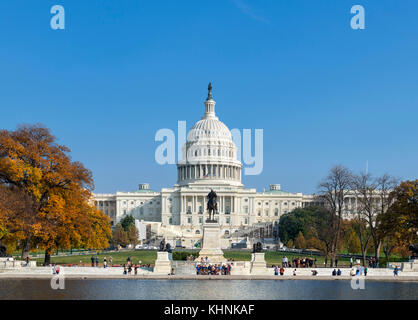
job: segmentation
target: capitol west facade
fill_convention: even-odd
[[[171,188],[163,188],[159,192],[151,190],[148,184],[140,184],[138,190],[131,192],[117,192],[113,194],[95,194],[94,198],[96,207],[110,217],[113,226],[124,216],[130,215],[151,227],[151,235],[163,237],[174,245],[179,245],[191,247],[199,241],[202,236],[202,224],[207,217],[206,204],[206,197],[211,188],[217,193],[218,211],[215,218],[220,224],[223,237],[222,246],[227,249],[233,241],[243,241],[239,238],[231,237],[236,231],[248,229],[257,224],[273,224],[278,221],[281,215],[291,211],[296,208],[306,206],[313,203],[314,197],[300,193],[292,193],[281,190],[280,184],[271,184],[269,191],[259,192],[252,188],[245,188],[242,182],[242,164],[237,158],[237,149],[232,139],[231,133],[227,126],[219,120],[215,113],[215,102],[212,96],[211,86],[209,85],[208,96],[204,103],[204,113],[202,118],[196,122],[188,134],[186,142],[182,149],[183,155],[182,160],[178,161],[177,168],[178,175],[176,184]]]

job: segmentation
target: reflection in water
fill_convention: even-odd
[[[302,299],[418,299],[418,282],[383,282],[366,280],[365,290],[352,290],[349,280],[202,280],[151,280],[137,279],[73,280],[65,280],[65,290],[51,290],[50,280],[15,280],[0,280],[0,299],[147,299],[151,300],[156,299],[170,300],[178,299],[239,300],[250,300],[265,299],[269,300]]]

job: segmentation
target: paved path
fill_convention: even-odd
[[[107,270],[98,268],[90,268],[89,272],[75,268],[65,268],[62,274],[67,279],[133,279],[185,280],[332,280],[336,281],[341,280],[351,280],[353,277],[345,275],[341,276],[317,275],[319,276],[305,275],[299,275],[295,276],[289,275],[280,276],[268,275],[198,275],[155,275],[151,272],[144,273],[139,275],[123,275],[121,270],[114,270],[120,268],[114,268],[111,273],[106,273]],[[50,268],[36,268],[36,270],[2,270],[0,273],[0,279],[51,279],[53,276]],[[415,272],[411,273],[404,273],[397,277],[390,275],[369,275],[364,279],[376,281],[411,281],[418,282],[418,274]]]

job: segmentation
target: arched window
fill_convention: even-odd
[[[225,235],[229,235],[230,234],[229,230],[225,230]]]
[[[196,230],[195,233],[196,234],[200,234],[200,230]]]

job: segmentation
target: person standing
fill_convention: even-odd
[[[275,266],[274,271],[274,275],[277,276],[279,272],[279,270],[278,266]]]
[[[106,268],[107,266],[107,260],[105,256],[103,262],[103,267]]]
[[[350,268],[352,268],[353,264],[353,259],[354,258],[350,257]]]
[[[97,255],[96,257],[96,267],[98,267],[99,263],[99,259]]]
[[[364,275],[367,276],[367,272],[368,268],[366,266],[364,269]]]
[[[399,270],[397,266],[395,266],[394,273],[395,278],[397,275],[398,277],[398,270]]]
[[[113,259],[111,255],[109,258],[109,260],[110,266],[113,267]]]

